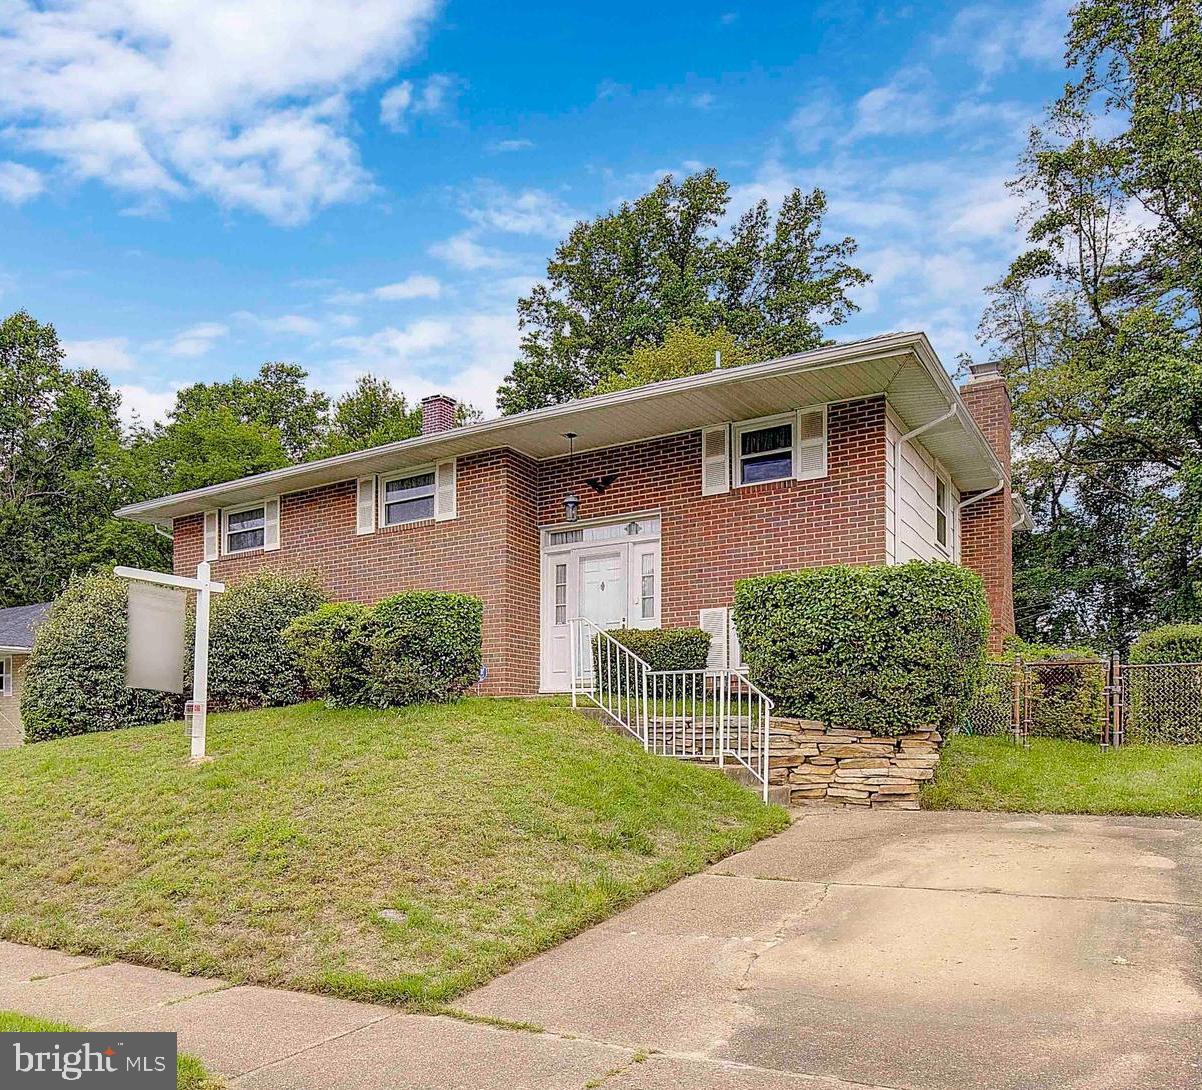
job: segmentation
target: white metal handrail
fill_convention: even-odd
[[[591,620],[582,618],[571,621],[571,690],[573,707],[584,696],[640,741],[648,752],[684,759],[715,762],[720,768],[730,762],[744,768],[758,784],[765,802],[768,796],[769,748],[772,700],[738,670],[685,670],[653,671],[648,663]]]

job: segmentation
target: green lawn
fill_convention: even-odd
[[[221,1090],[225,1083],[210,1076],[200,1061],[191,1055],[182,1053],[177,1055],[177,1090]],[[0,1033],[76,1032],[76,1027],[8,1011],[0,1010]]]
[[[397,711],[329,710],[317,704],[210,718],[210,765],[189,766],[181,724],[165,724],[32,745],[0,754],[0,938],[119,958],[186,972],[428,1007],[444,1002],[636,900],[787,825],[787,814],[712,770],[645,754],[640,747],[557,702],[475,699]]]
[[[1132,745],[1108,752],[1091,743],[1034,738],[1028,751],[1005,739],[956,735],[945,747],[935,781],[922,790],[923,808],[1137,815],[1177,815],[1202,817],[1202,746]]]

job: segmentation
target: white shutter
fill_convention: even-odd
[[[375,508],[376,504],[376,477],[364,477],[357,480],[357,512],[356,535],[364,535],[373,533],[376,526]]]
[[[706,667],[709,671],[726,669],[728,664],[728,610],[724,608],[710,608],[699,610],[699,627],[712,636]]]
[[[280,549],[280,502],[279,497],[272,497],[265,500],[264,507],[264,543],[263,547],[265,551],[272,551]]]
[[[0,695],[7,696],[11,696],[13,691],[13,661],[10,657],[0,658]]]
[[[434,471],[434,518],[436,522],[444,522],[455,517],[456,497],[455,462],[439,462]]]
[[[731,669],[741,670],[745,668],[741,653],[741,648],[734,618],[734,609],[729,609],[728,642],[729,665]]]
[[[211,561],[217,560],[219,556],[220,524],[220,511],[205,511],[204,516],[204,561]]]
[[[702,495],[712,495],[730,492],[730,428],[728,423],[702,429]]]
[[[794,451],[794,477],[800,481],[825,477],[827,473],[827,406],[797,410],[796,417]]]

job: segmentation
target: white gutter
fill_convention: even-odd
[[[13,654],[17,654],[26,655],[32,652],[32,648],[28,647],[0,646],[0,654],[6,655]]]
[[[977,493],[965,500],[961,501],[958,505],[958,510],[962,510],[966,507],[978,501],[989,497],[1003,490],[1005,486],[1004,479],[991,489]]]

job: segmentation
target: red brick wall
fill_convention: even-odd
[[[248,572],[268,568],[315,574],[333,599],[371,602],[408,589],[448,590],[478,595],[484,602],[483,657],[490,674],[484,690],[495,694],[526,693],[537,690],[537,654],[530,651],[538,643],[538,541],[534,526],[535,465],[527,459],[506,450],[463,457],[458,464],[458,518],[445,522],[425,522],[386,528],[361,537],[355,534],[356,483],[351,481],[281,497],[281,549],[222,558],[213,564],[214,577],[232,582]],[[191,575],[203,554],[203,517],[199,515],[177,520],[175,527],[175,571]]]
[[[993,618],[990,641],[991,650],[1000,650],[1004,637],[1014,633],[1012,521],[1011,493],[1008,485],[1003,491],[964,508],[961,523],[961,560],[964,565],[978,572],[984,579]],[[970,383],[961,389],[961,395],[971,415],[981,428],[994,451],[1007,469],[1011,467],[1011,404],[1004,380],[994,380]]]
[[[662,520],[662,624],[697,626],[699,609],[732,603],[735,580],[749,576],[819,564],[884,562],[884,397],[829,407],[828,476],[820,480],[775,482],[741,488],[716,496],[701,496],[700,432],[576,455],[569,478],[566,457],[542,463],[539,516],[544,523],[562,520],[562,498],[569,488],[580,498],[582,520],[659,508]],[[604,494],[597,495],[584,481],[614,471],[620,477]]]
[[[371,602],[406,589],[441,589],[476,594],[484,601],[484,659],[490,675],[483,689],[494,694],[530,693],[538,688],[540,524],[560,522],[563,496],[570,489],[581,498],[581,518],[612,517],[655,508],[662,514],[662,621],[669,625],[696,625],[700,608],[729,604],[737,578],[823,563],[884,563],[884,397],[830,406],[828,475],[822,480],[773,482],[710,497],[701,496],[700,433],[677,435],[575,456],[570,475],[566,457],[538,463],[512,451],[494,451],[459,459],[457,519],[393,527],[360,537],[355,534],[355,483],[350,481],[281,498],[281,549],[217,560],[214,575],[229,581],[264,567],[315,573],[333,599]],[[963,525],[964,561],[982,573],[991,588],[991,601],[1010,592],[988,500]],[[176,572],[191,575],[202,556],[202,516],[196,515],[175,522]],[[584,481],[612,471],[620,475],[608,491],[598,496]]]

